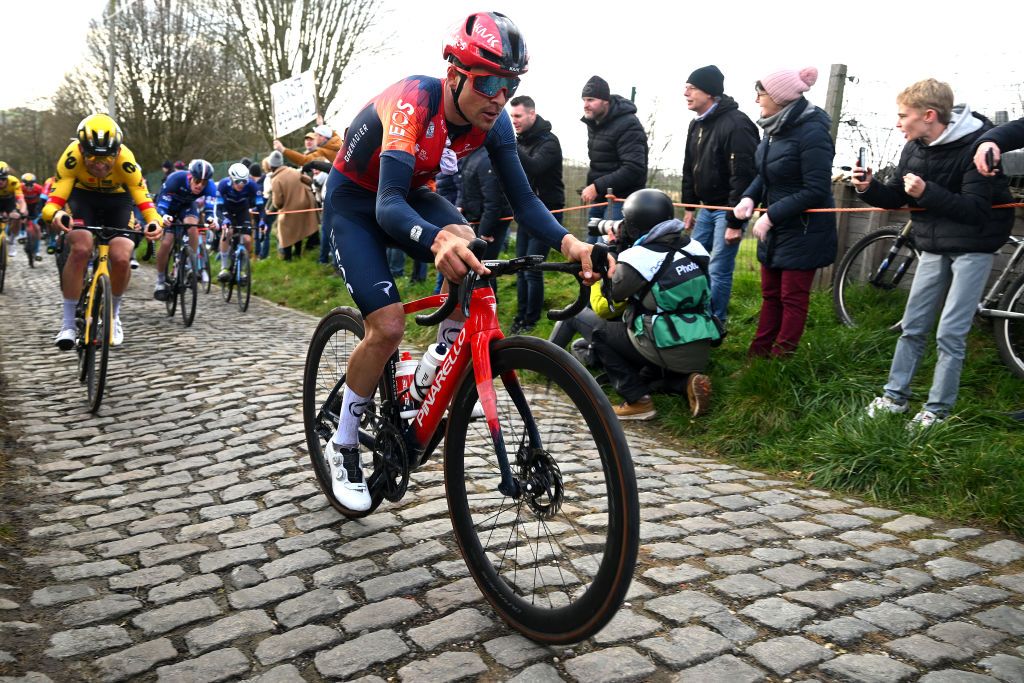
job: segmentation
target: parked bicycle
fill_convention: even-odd
[[[240,311],[245,312],[249,306],[251,293],[251,264],[248,250],[242,242],[241,235],[252,235],[252,226],[248,224],[230,226],[231,234],[228,252],[228,263],[221,266],[228,271],[228,277],[225,281],[219,278],[222,295],[225,302],[230,302],[234,291],[237,287],[237,296],[236,301]]]
[[[112,344],[114,306],[108,265],[110,240],[122,236],[131,238],[138,237],[139,233],[133,230],[103,227],[77,226],[75,228],[87,230],[94,235],[95,251],[85,275],[85,283],[76,310],[76,320],[77,336],[74,345],[78,355],[78,380],[86,384],[90,410],[94,414],[101,405],[106,378],[110,348]]]
[[[372,502],[370,510],[355,513],[335,501],[324,446],[336,431],[350,354],[365,332],[357,310],[341,306],[327,315],[317,327],[308,350],[303,381],[303,407],[307,445],[318,482],[334,508],[348,517],[365,517],[385,499],[397,503],[405,494],[411,472],[425,464],[444,437],[444,481],[454,534],[471,575],[495,611],[514,629],[541,643],[579,642],[603,628],[621,605],[633,575],[639,539],[639,505],[632,459],[622,430],[608,399],[590,374],[569,353],[546,340],[527,336],[504,337],[498,324],[494,291],[472,271],[460,285],[449,283],[452,291],[403,304],[406,315],[441,306],[434,313],[415,317],[420,325],[437,325],[459,305],[467,318],[465,327],[446,354],[414,417],[403,420],[396,385],[397,353],[393,355],[360,424],[359,442],[372,453],[372,471],[366,479]],[[483,262],[494,278],[530,270],[578,274],[578,263],[544,263],[541,256],[527,256],[511,260]],[[571,317],[589,301],[589,289],[581,282],[579,298],[565,310],[548,312],[555,320]],[[606,259],[595,247],[595,268]],[[474,241],[475,253],[482,254],[482,240]],[[473,416],[478,400],[484,417]]]
[[[836,315],[844,325],[898,328],[909,293],[920,253],[913,240],[911,220],[904,225],[886,226],[863,237],[847,251],[833,275],[833,298]],[[1024,237],[1010,236],[1006,244],[1014,248],[995,281],[984,294],[978,305],[977,316],[993,320],[993,332],[1002,362],[1017,376],[1024,379]]]
[[[169,318],[174,315],[180,299],[182,321],[187,328],[192,325],[196,312],[198,289],[198,280],[194,253],[186,238],[189,228],[196,226],[180,223],[174,223],[166,229],[174,232],[174,240],[171,254],[167,262],[166,281],[168,289],[168,298],[164,301]]]

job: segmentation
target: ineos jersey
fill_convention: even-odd
[[[430,247],[442,226],[434,226],[412,210],[407,200],[410,191],[428,185],[440,171],[443,156],[461,159],[481,147],[486,147],[518,222],[526,225],[552,247],[559,248],[566,231],[553,217],[531,190],[519,160],[514,131],[508,113],[503,110],[490,131],[468,126],[451,129],[445,115],[443,83],[440,79],[424,76],[412,76],[390,86],[366,105],[349,126],[342,146],[334,162],[335,169],[363,189],[377,194],[377,220],[386,232]]]

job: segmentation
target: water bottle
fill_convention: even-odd
[[[413,385],[417,363],[408,351],[401,353],[399,362],[397,363],[395,376],[397,395],[399,403],[400,415],[403,419],[410,419],[415,416],[418,410],[417,402],[410,392]]]
[[[441,364],[448,350],[445,344],[440,342],[429,347],[416,368],[413,384],[409,393],[418,401],[422,401],[428,393],[436,375],[438,368]]]

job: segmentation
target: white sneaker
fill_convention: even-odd
[[[210,279],[208,270],[204,269],[203,268],[201,275],[201,281],[204,285],[209,283]]]
[[[484,417],[484,411],[481,404],[479,400],[475,402],[471,412],[471,419],[479,419]]]
[[[907,413],[909,406],[905,403],[901,404],[888,397],[883,395],[874,399],[865,409],[868,417],[874,418],[884,413],[897,414]]]
[[[124,340],[124,334],[121,322],[119,317],[115,317],[113,324],[113,333],[111,342],[113,346],[118,346],[122,344]]]
[[[62,328],[56,337],[54,343],[60,350],[65,351],[71,350],[74,346],[77,335],[77,330],[73,327],[62,327]]]
[[[335,499],[344,507],[357,512],[366,511],[371,507],[372,501],[365,482],[359,457],[358,447],[352,448],[343,448],[329,440],[325,457],[330,467],[332,476],[332,491]]]
[[[907,429],[912,431],[918,429],[924,429],[943,422],[947,419],[927,410],[922,410],[913,417],[907,425]]]

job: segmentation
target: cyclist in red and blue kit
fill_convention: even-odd
[[[397,246],[418,260],[431,260],[448,280],[459,281],[470,269],[484,276],[489,272],[467,247],[474,233],[454,206],[427,186],[442,169],[453,173],[458,160],[485,146],[520,225],[526,225],[552,247],[559,249],[568,260],[579,262],[584,279],[592,284],[597,278],[591,266],[591,246],[568,234],[531,190],[519,160],[513,128],[504,106],[515,92],[528,66],[527,48],[518,27],[502,13],[473,13],[453,28],[442,49],[449,66],[443,79],[415,75],[390,86],[368,103],[350,125],[327,182],[323,218],[348,287],[365,320],[365,335],[350,356],[339,426],[326,452],[334,480],[333,493],[341,505],[355,511],[366,511],[371,503],[360,464],[357,436],[358,423],[390,356],[398,349],[404,330],[404,312],[386,257],[386,248]],[[458,313],[439,327],[439,340],[452,342],[464,323]]]

